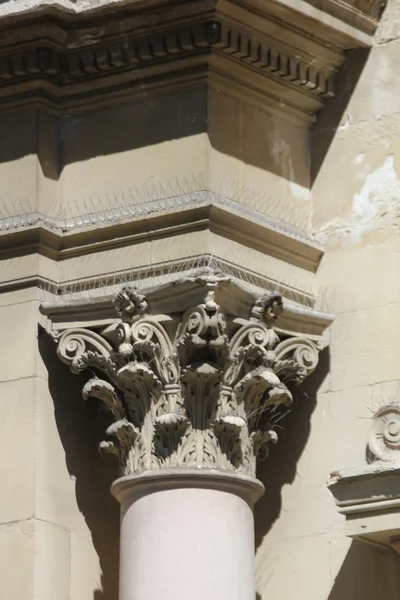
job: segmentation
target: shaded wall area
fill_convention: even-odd
[[[0,148],[0,178],[9,192],[7,199],[0,196],[0,216],[22,215],[37,211],[59,220],[120,208],[129,204],[140,205],[205,189],[213,191],[246,207],[305,230],[310,226],[311,204],[308,190],[310,181],[309,132],[307,125],[283,119],[245,101],[206,87],[203,82],[191,87],[154,97],[144,89],[141,100],[106,109],[58,117],[38,108],[21,109],[0,116],[0,130],[11,143]],[[25,174],[24,181],[18,176],[22,168]]]
[[[399,578],[400,559],[394,551],[379,548],[357,541],[349,542],[349,548],[334,580],[332,589],[328,600],[372,600],[378,597],[393,598],[398,597],[400,591]],[[331,553],[335,554],[334,546]]]
[[[63,490],[63,477],[54,473],[48,475],[58,479],[57,486],[45,485],[38,488],[38,494],[54,494],[54,501],[64,507],[65,512],[60,518],[70,520],[71,525],[65,521],[62,525],[71,527],[71,599],[116,600],[118,596],[119,534],[119,503],[111,496],[110,489],[111,484],[118,476],[117,461],[111,458],[103,459],[98,452],[98,444],[103,439],[106,416],[100,412],[98,404],[94,401],[85,402],[82,398],[82,388],[87,378],[83,376],[74,376],[64,364],[58,359],[54,342],[44,331],[39,330],[39,349],[44,365],[48,372],[48,390],[53,404],[55,433],[59,436],[64,452],[64,462],[53,466],[59,471],[67,471],[69,479],[73,480],[76,506],[64,506],[70,499],[69,491]],[[78,519],[70,518],[73,512],[82,514],[84,521],[83,527]],[[50,447],[46,451],[50,453],[56,451]],[[89,547],[92,543],[94,552]],[[78,524],[74,529],[74,521]],[[75,550],[76,558],[72,555]]]
[[[266,460],[257,466],[257,476],[265,486],[265,493],[255,506],[255,536],[256,550],[260,547],[275,523],[285,511],[282,501],[282,488],[286,485],[290,485],[295,481],[297,473],[297,464],[307,444],[311,431],[311,417],[316,407],[318,390],[328,376],[330,367],[330,361],[329,348],[325,348],[320,354],[320,359],[316,371],[298,388],[291,389],[295,400],[289,413],[281,422],[281,427],[277,430],[278,436],[278,441],[276,445],[270,445],[269,454]]]
[[[393,551],[348,539],[344,534],[344,518],[338,512],[333,498],[327,486],[330,472],[339,466],[344,468],[362,464],[370,419],[367,415],[369,407],[364,394],[346,394],[344,398],[330,392],[332,363],[336,358],[332,348],[322,351],[320,363],[313,375],[294,393],[295,400],[291,412],[282,422],[278,443],[271,447],[269,455],[265,462],[258,465],[257,474],[265,486],[265,494],[255,506],[256,572],[257,600],[263,600],[274,596],[286,598],[297,592],[302,597],[332,600],[364,600],[384,596],[393,600],[397,599],[400,589],[399,558]]]

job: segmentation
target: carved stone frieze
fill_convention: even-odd
[[[292,401],[291,382],[299,383],[317,366],[319,345],[306,337],[279,337],[273,324],[283,308],[281,295],[274,293],[266,294],[255,299],[246,318],[230,314],[219,302],[223,288],[232,285],[230,277],[217,273],[208,273],[185,279],[183,284],[202,296],[201,302],[181,310],[182,303],[168,314],[153,314],[151,301],[140,290],[125,286],[116,296],[114,302],[119,318],[100,333],[84,328],[74,328],[52,332],[58,344],[58,355],[75,374],[89,368],[95,375],[84,385],[83,398],[95,397],[104,404],[110,416],[107,439],[99,445],[102,451],[114,453],[119,457],[121,474],[125,474],[167,467],[215,468],[255,475],[256,459],[266,456],[268,442],[277,442],[276,424],[287,411]]]

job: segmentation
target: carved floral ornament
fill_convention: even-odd
[[[377,461],[387,463],[398,463],[400,460],[400,404],[394,403],[382,406],[374,416],[368,442],[368,457],[371,462]]]
[[[146,296],[133,287],[124,287],[113,300],[120,320],[101,335],[88,329],[74,328],[52,334],[58,343],[58,355],[75,374],[89,368],[97,373],[83,388],[83,398],[94,397],[102,401],[108,409],[112,421],[107,430],[107,440],[100,443],[100,450],[118,455],[122,475],[148,470],[169,467],[190,467],[224,469],[255,476],[256,458],[267,455],[267,442],[277,442],[276,426],[293,400],[287,385],[291,382],[300,383],[318,364],[318,345],[306,337],[294,336],[281,340],[272,325],[282,309],[282,297],[278,294],[266,294],[256,300],[247,319],[233,317],[222,310],[216,299],[218,290],[229,281],[228,277],[216,274],[195,277],[204,290],[204,301],[182,313],[152,314]]]

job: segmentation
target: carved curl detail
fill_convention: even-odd
[[[105,405],[112,421],[106,432],[108,438],[100,444],[101,452],[110,452],[118,456],[122,474],[167,467],[192,467],[217,468],[250,475],[255,475],[256,459],[267,456],[268,443],[277,441],[276,425],[288,410],[293,398],[287,384],[292,381],[299,383],[317,366],[319,347],[306,337],[292,337],[281,340],[272,325],[282,309],[282,297],[278,294],[266,294],[256,300],[246,319],[233,317],[224,312],[218,302],[218,286],[229,284],[229,278],[215,274],[201,276],[189,281],[204,290],[204,301],[173,317],[148,314],[149,304],[144,294],[133,288],[124,287],[115,299],[115,306],[121,321],[115,325],[113,347],[100,334],[84,329],[72,329],[56,335],[59,356],[75,373],[89,367],[103,373],[105,378],[93,377],[83,388],[83,398],[96,398]]]
[[[320,347],[310,339],[298,337],[292,337],[279,343],[275,349],[276,357],[276,365],[275,370],[279,375],[282,380],[286,382],[293,381],[300,383],[313,372],[318,364]]]
[[[99,357],[108,360],[112,352],[112,347],[103,337],[96,333],[87,329],[75,328],[67,330],[60,335],[54,336],[58,344],[57,353],[62,362],[68,364],[73,372],[77,373],[83,370],[90,365],[91,358]]]

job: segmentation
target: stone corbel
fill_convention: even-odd
[[[114,297],[114,308],[118,317],[99,329],[75,326],[52,330],[59,358],[76,374],[88,368],[97,374],[84,385],[83,396],[98,398],[108,409],[110,420],[106,438],[100,445],[101,451],[118,455],[121,476],[167,468],[220,469],[247,476],[255,476],[257,458],[266,457],[268,444],[277,442],[276,426],[292,404],[292,384],[299,384],[316,368],[322,339],[314,334],[287,333],[275,324],[282,322],[283,300],[278,293],[254,295],[240,288],[231,278],[219,273],[200,274],[161,288],[151,289],[145,293],[132,287],[125,287]],[[48,306],[42,309],[50,317],[57,310]]]

